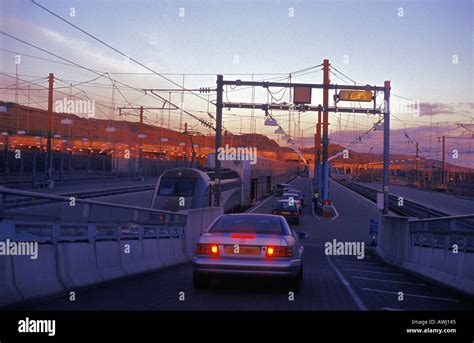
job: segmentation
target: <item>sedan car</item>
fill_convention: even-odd
[[[272,188],[272,193],[275,195],[280,196],[284,193],[285,189],[289,189],[291,186],[288,184],[281,183],[276,185]]]
[[[305,196],[302,191],[299,190],[294,188],[291,188],[286,191],[287,193],[291,193],[298,194],[302,204],[304,207],[304,200]]]
[[[193,279],[195,288],[202,288],[210,286],[213,279],[222,276],[250,276],[283,278],[290,281],[292,291],[299,291],[300,284],[303,276],[303,248],[298,237],[306,237],[305,232],[297,233],[290,228],[283,217],[269,214],[226,214],[218,217],[198,240],[196,252],[193,258]]]
[[[291,203],[288,199],[286,200],[279,200],[273,207],[272,214],[276,215],[280,215],[284,217],[288,223],[293,223],[298,224],[300,223],[300,219],[301,213],[300,209],[296,203]]]
[[[299,195],[295,193],[284,193],[279,199],[279,200],[283,200],[290,201],[290,203],[295,203],[300,213],[302,212],[302,207],[303,205],[301,199]]]

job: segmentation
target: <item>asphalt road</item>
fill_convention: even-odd
[[[369,219],[378,215],[374,204],[335,182],[331,184],[331,197],[339,215],[335,219],[318,218],[313,215],[310,207],[311,191],[310,179],[300,177],[294,181],[294,186],[305,192],[307,204],[304,209],[301,224],[295,227],[297,231],[306,231],[310,237],[305,240],[304,277],[300,293],[296,293],[293,298],[284,284],[277,281],[224,280],[215,282],[211,288],[203,290],[195,290],[192,283],[192,267],[190,263],[128,279],[121,280],[97,287],[78,291],[74,302],[69,301],[68,294],[26,307],[35,310],[324,310],[437,310],[474,310],[474,304],[457,293],[378,261],[366,248],[364,259],[359,259],[354,256],[329,256],[325,254],[324,244],[329,241],[358,242],[370,243],[369,226]],[[254,212],[269,213],[277,197],[270,197],[257,206]]]

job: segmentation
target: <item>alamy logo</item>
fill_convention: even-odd
[[[55,112],[61,113],[78,114],[86,114],[90,118],[95,116],[95,100],[73,100],[66,98],[62,98],[64,99],[55,101]]]
[[[30,256],[31,259],[38,259],[38,242],[19,242],[11,241],[8,239],[4,242],[0,240],[0,256]]]
[[[224,160],[233,161],[250,161],[250,164],[254,165],[257,161],[257,147],[230,147],[227,143],[224,147],[219,147],[217,150],[217,159],[221,161],[226,161]]]
[[[55,320],[39,320],[29,319],[27,316],[25,319],[18,322],[18,333],[46,333],[50,336],[55,336]]]
[[[364,259],[365,255],[365,242],[338,242],[334,238],[332,242],[326,242],[324,246],[325,246],[325,255],[344,256],[357,256],[357,259]]]

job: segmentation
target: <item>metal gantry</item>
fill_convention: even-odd
[[[328,135],[328,125],[327,114],[330,112],[376,114],[384,116],[384,162],[383,185],[384,202],[383,213],[388,213],[389,192],[390,136],[390,81],[385,81],[383,86],[361,85],[343,85],[331,84],[329,80],[329,60],[325,59],[323,62],[323,84],[256,81],[232,80],[224,80],[222,75],[217,75],[216,128],[216,143],[215,147],[216,151],[215,160],[216,177],[215,188],[215,206],[219,206],[220,202],[220,162],[217,158],[217,154],[218,150],[221,146],[222,122],[222,109],[225,108],[274,110],[287,110],[323,112],[322,145],[323,143],[322,156],[322,200],[327,201],[329,197],[329,184],[328,151],[329,142]],[[235,87],[242,86],[262,87],[267,89],[272,87],[279,88],[292,88],[323,89],[323,105],[313,106],[309,104],[291,104],[283,103],[279,104],[257,103],[223,102],[223,90],[226,85]],[[376,109],[375,96],[373,98],[374,105],[372,109],[364,108],[353,108],[333,106],[328,106],[329,96],[329,90],[375,91],[374,92],[380,91],[384,93],[384,110]],[[315,146],[315,161],[320,155],[320,151],[319,147]],[[321,131],[318,136],[321,137]],[[318,126],[322,123],[318,122]]]

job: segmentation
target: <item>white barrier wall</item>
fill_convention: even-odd
[[[52,295],[64,293],[84,287],[132,275],[155,270],[189,261],[194,254],[196,243],[200,235],[218,215],[222,214],[222,208],[191,209],[187,213],[187,223],[179,237],[170,237],[112,240],[108,240],[88,242],[60,242],[55,244],[49,243],[39,244],[38,259],[32,259],[28,256],[0,256],[0,307],[19,303],[26,300],[37,299]],[[7,232],[12,237],[12,228],[15,223],[11,220],[4,220],[0,223],[1,239],[5,241]]]
[[[378,235],[378,245],[376,249],[377,254],[387,262],[422,275],[468,294],[474,294],[474,253],[465,252],[460,250],[458,253],[454,253],[450,250],[440,248],[415,246],[411,240],[409,230],[409,219],[405,217],[387,216],[381,216],[380,223],[380,227]]]

